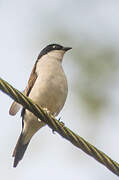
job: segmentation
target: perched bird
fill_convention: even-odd
[[[44,108],[48,109],[52,115],[57,116],[63,107],[67,97],[68,89],[67,80],[64,71],[62,67],[62,60],[64,55],[66,51],[67,51],[73,48],[69,47],[64,47],[60,45],[56,44],[51,44],[47,46],[40,52],[40,53],[36,61],[32,71],[27,85],[23,93],[27,96],[31,98],[34,102]],[[19,110],[22,107],[22,114],[21,112],[22,120],[22,131],[20,136],[16,145],[13,153],[14,161],[13,167],[16,167],[20,160],[22,159],[26,149],[32,137],[38,130],[44,126],[45,126],[45,123],[40,120],[32,113],[26,109],[25,109],[19,104],[17,102],[13,102],[13,103],[10,108],[9,113],[11,115],[15,115]]]

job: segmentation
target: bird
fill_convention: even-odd
[[[29,79],[26,87],[23,93],[25,95],[32,99],[36,104],[42,107],[47,109],[51,114],[52,115],[56,117],[62,109],[65,103],[67,97],[68,91],[68,85],[66,76],[62,66],[62,62],[64,54],[69,50],[73,48],[69,47],[64,47],[58,44],[50,44],[41,50],[41,51],[34,65]],[[21,114],[22,120],[22,130],[15,147],[13,153],[14,160],[13,167],[16,167],[21,159],[22,159],[30,141],[33,136],[38,130],[46,125],[45,123],[36,117],[33,113],[26,109],[21,105],[14,101],[11,106],[9,110],[9,114],[13,116],[22,108]]]

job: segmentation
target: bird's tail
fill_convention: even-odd
[[[22,133],[21,134],[16,145],[12,156],[14,157],[14,162],[13,167],[16,167],[19,162],[23,157],[28,145],[30,141],[26,144],[24,144],[24,137]]]

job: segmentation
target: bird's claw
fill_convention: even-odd
[[[60,121],[61,120],[61,116],[58,120],[62,126],[63,128],[65,126],[64,122]],[[52,133],[55,134],[55,130],[52,129]]]
[[[62,126],[65,126],[64,122],[59,120],[61,120],[61,116],[58,120]]]
[[[48,114],[50,114],[50,112],[47,108],[43,108],[44,111]]]

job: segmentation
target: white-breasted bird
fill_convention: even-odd
[[[58,44],[51,44],[47,46],[40,52],[40,53],[36,61],[32,71],[29,79],[28,84],[24,91],[24,94],[29,97],[37,104],[43,107],[48,109],[52,115],[57,116],[63,107],[67,97],[68,89],[67,80],[64,71],[62,67],[62,60],[64,55],[66,51],[67,51],[73,48],[69,47],[64,47]],[[22,114],[21,112],[22,120],[22,131],[20,136],[16,145],[13,153],[14,161],[13,167],[16,167],[19,161],[22,159],[26,149],[32,137],[41,127],[45,126],[45,123],[40,120],[32,113],[26,109],[25,109],[19,104],[17,102],[13,102],[11,106],[9,111],[10,115],[15,115],[19,110],[22,107]]]

